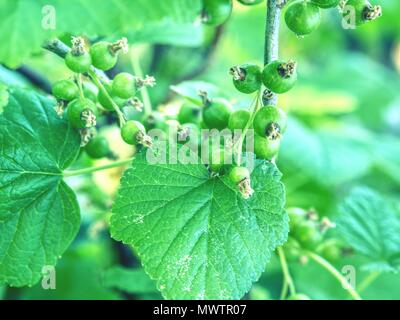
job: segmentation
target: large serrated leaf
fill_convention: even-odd
[[[392,205],[379,194],[372,190],[365,188],[356,188],[343,203],[340,208],[340,215],[337,222],[339,233],[343,236],[347,243],[357,251],[370,259],[370,263],[365,266],[368,270],[391,271],[400,271],[400,219],[398,213]]]
[[[76,157],[79,150],[80,141],[79,134],[69,126],[67,122],[59,118],[53,108],[55,102],[31,92],[19,89],[10,89],[8,103],[0,117],[0,265],[0,282],[14,286],[32,285],[39,280],[43,265],[54,265],[58,257],[66,250],[78,231],[80,218],[78,206],[74,192],[62,181],[62,172]]]
[[[114,205],[111,221],[111,232],[113,237],[133,246],[139,255],[146,272],[155,280],[164,297],[174,299],[240,299],[250,288],[252,283],[259,278],[271,256],[272,251],[286,240],[288,229],[288,219],[284,209],[284,187],[280,181],[280,174],[273,164],[263,161],[257,163],[251,177],[254,194],[250,199],[244,200],[226,176],[212,178],[203,164],[148,164],[146,160],[146,152],[142,151],[133,162],[132,168],[126,171],[122,179],[120,190]]]

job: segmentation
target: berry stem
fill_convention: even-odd
[[[147,116],[151,114],[152,112],[152,107],[150,97],[146,86],[143,86],[140,91],[143,102],[144,108],[144,115]],[[139,56],[135,54],[131,54],[131,63],[135,76],[142,78],[144,77],[143,73],[139,60]]]
[[[307,256],[313,260],[328,271],[331,275],[339,281],[345,290],[347,290],[354,300],[362,300],[362,299],[358,293],[348,282],[339,271],[326,260],[320,256],[312,252],[306,252]]]
[[[267,10],[266,19],[265,36],[264,59],[264,64],[266,65],[271,62],[278,59],[279,51],[279,30],[280,20],[281,8],[279,4],[279,0],[267,0]],[[276,94],[272,94],[267,100],[266,98],[265,104],[272,105],[277,105],[277,98]]]
[[[278,247],[277,250],[279,257],[282,269],[283,277],[283,283],[282,290],[280,298],[280,300],[284,300],[286,297],[287,293],[287,289],[289,288],[291,295],[296,294],[296,290],[291,276],[289,270],[284,252],[282,248],[283,247]]]
[[[110,169],[112,168],[124,166],[130,164],[133,160],[135,158],[129,158],[131,159],[127,159],[113,162],[109,164],[105,165],[92,167],[81,169],[68,171],[64,171],[63,176],[65,177],[80,176],[78,175],[90,174],[94,172]]]
[[[119,120],[120,127],[122,127],[125,123],[126,121],[124,116],[119,107],[114,101],[105,88],[100,80],[97,76],[95,72],[91,70],[89,70],[88,73],[91,78],[96,85],[102,92],[105,96],[111,103],[114,109],[118,116]]]
[[[76,80],[78,85],[80,98],[84,98],[84,95],[82,82],[82,78],[81,74],[76,74]]]

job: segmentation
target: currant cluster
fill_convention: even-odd
[[[317,29],[321,21],[321,9],[339,8],[344,16],[354,13],[354,22],[355,26],[359,26],[367,22],[374,20],[382,15],[382,11],[380,5],[373,5],[367,0],[280,0],[281,8],[286,3],[288,3],[285,15],[285,21],[289,29],[299,36],[305,36]],[[201,16],[202,22],[208,25],[215,26],[221,25],[228,20],[232,12],[233,6],[232,0],[205,0]],[[238,0],[238,2],[244,5],[257,5],[265,0]],[[350,8],[355,11],[349,11],[345,8]]]
[[[306,262],[301,260],[303,256],[302,251],[307,250],[315,251],[326,259],[333,262],[338,260],[341,256],[344,248],[342,243],[338,240],[333,238],[329,239],[325,239],[326,231],[335,226],[330,220],[326,218],[320,219],[317,213],[313,210],[305,210],[297,208],[292,208],[287,210],[289,215],[291,233],[287,242],[284,246],[285,253],[288,260]]]
[[[382,12],[381,7],[376,5],[372,5],[368,0],[295,0],[288,4],[285,14],[285,21],[289,29],[299,36],[304,36],[309,34],[316,30],[320,24],[321,20],[321,9],[327,9],[339,7],[344,17],[347,17],[348,14],[354,14],[354,22],[355,26],[359,26],[365,23],[376,19],[381,16]],[[352,9],[353,11],[348,11]]]
[[[96,134],[95,126],[100,115],[109,112],[117,112],[121,127],[121,135],[124,141],[130,144],[141,143],[148,146],[150,141],[142,124],[136,121],[126,121],[120,108],[132,108],[141,111],[143,105],[136,95],[139,90],[146,86],[153,86],[155,82],[154,78],[146,76],[145,80],[125,72],[117,74],[112,81],[97,75],[96,70],[107,71],[115,66],[120,52],[127,53],[128,47],[126,37],[114,43],[103,41],[95,43],[87,51],[83,37],[72,37],[72,49],[65,55],[65,65],[76,74],[72,79],[65,79],[57,82],[53,85],[52,92],[57,101],[57,112],[67,118],[73,127],[80,129],[83,145],[88,155],[95,159],[112,156],[108,142],[106,138]]]

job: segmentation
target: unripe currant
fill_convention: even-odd
[[[262,3],[265,0],[238,0],[238,2],[244,5],[254,5]]]
[[[303,36],[311,33],[317,29],[320,24],[321,19],[321,15],[320,8],[314,3],[302,0],[296,0],[288,4],[285,14],[285,21],[289,29],[293,31],[297,36]]]
[[[258,158],[262,159],[271,160],[276,156],[279,150],[280,146],[280,140],[279,138],[275,139],[272,140],[255,134],[254,137],[254,152]]]
[[[178,114],[177,118],[180,123],[183,124],[188,123],[199,124],[201,120],[201,108],[196,105],[189,103],[184,103],[181,107]]]
[[[246,126],[249,121],[251,115],[249,111],[244,109],[240,109],[235,111],[230,115],[228,124],[228,128],[233,131],[236,129],[241,129],[241,130],[245,129]]]
[[[352,13],[352,11],[349,12],[346,7],[354,9],[355,17],[355,26],[359,26],[363,24],[376,19],[382,15],[382,10],[381,6],[377,5],[373,5],[367,0],[347,0],[344,5],[343,16],[347,19],[347,15]]]
[[[98,102],[106,109],[110,111],[115,111],[112,102],[110,98],[120,107],[124,106],[126,102],[127,101],[123,99],[118,97],[113,93],[112,86],[112,82],[108,83],[103,83],[103,86],[105,90],[108,94],[108,97],[103,91],[103,90],[99,90],[98,95]]]
[[[52,92],[55,97],[60,100],[70,101],[78,97],[79,95],[79,91],[78,87],[74,81],[70,80],[62,80],[55,83],[52,88]]]
[[[247,199],[252,195],[254,191],[251,187],[250,173],[248,169],[245,167],[241,167],[237,166],[239,167],[233,167],[230,172],[229,175],[230,180],[236,185],[240,192],[243,198]]]
[[[262,81],[266,87],[274,93],[281,94],[286,92],[293,88],[296,83],[297,79],[297,63],[291,60],[286,62],[277,60],[266,65],[262,73]]]
[[[95,105],[91,100],[84,98],[80,98],[72,101],[68,104],[67,109],[67,117],[70,122],[74,127],[79,129],[86,128],[94,127],[96,124],[96,119],[97,109]]]
[[[258,110],[256,114],[253,122],[253,126],[256,133],[262,137],[266,137],[273,140],[279,138],[285,131],[287,127],[287,117],[285,113],[281,108],[273,106],[264,106]]]
[[[129,120],[131,121],[128,121],[122,126],[121,131],[121,136],[124,141],[128,144],[132,145],[141,144],[145,146],[151,147],[152,143],[150,137],[147,136],[146,133],[145,127],[139,122],[134,120]]]
[[[213,26],[217,26],[222,24],[227,21],[231,14],[233,6],[232,0],[204,0],[203,2],[202,19],[203,23]]]
[[[202,93],[202,95],[204,106],[202,110],[202,118],[207,128],[211,129],[215,129],[222,130],[228,126],[229,118],[232,111],[232,107],[228,101],[224,99],[209,99],[205,93]]]
[[[225,154],[224,149],[213,149],[211,152],[209,162],[209,166],[212,171],[216,173],[220,172],[224,166]]]
[[[85,150],[88,155],[93,159],[98,159],[103,158],[109,156],[111,152],[110,149],[109,144],[106,138],[102,136],[99,135],[95,135],[89,142],[85,147]]]
[[[72,37],[72,49],[66,54],[65,59],[66,64],[69,69],[76,73],[83,73],[88,72],[92,64],[91,56],[89,54],[85,49],[84,42],[83,38],[79,37]]]
[[[122,39],[114,43],[107,42],[103,41],[95,44],[90,48],[90,54],[92,59],[93,65],[97,68],[101,70],[106,71],[112,68],[116,65],[118,59],[118,55],[121,50],[125,54],[128,50],[127,38],[122,38]]]
[[[118,98],[128,99],[134,96],[135,96],[137,88],[136,87],[136,79],[133,75],[123,72],[125,73],[120,73],[114,77],[113,81],[112,82],[112,91],[114,95],[120,97]]]
[[[312,0],[312,2],[321,8],[325,9],[329,8],[333,8],[338,6],[341,0]]]
[[[233,77],[233,83],[237,90],[243,93],[247,94],[251,94],[260,89],[261,85],[261,69],[258,65],[247,63],[242,65],[233,67],[230,69],[230,73]]]

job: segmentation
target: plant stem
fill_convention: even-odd
[[[151,114],[152,112],[152,107],[150,97],[146,86],[144,86],[140,91],[144,106],[144,113],[146,116]],[[132,54],[131,57],[131,63],[134,74],[138,77],[143,78],[144,76],[143,72],[141,68],[139,59],[138,55]]]
[[[89,69],[88,73],[98,88],[111,103],[111,104],[118,116],[119,120],[120,127],[121,127],[126,123],[125,118],[119,107],[112,98],[107,91],[98,77],[94,71],[90,70]]]
[[[280,19],[281,9],[278,4],[278,0],[267,0],[267,11],[266,18],[265,37],[264,60],[264,64],[266,65],[271,62],[278,59],[279,53],[279,33]],[[276,94],[273,94],[272,98],[265,101],[266,104],[271,105],[277,105],[277,98]]]
[[[76,78],[79,90],[79,92],[80,98],[84,98],[84,95],[82,82],[82,78],[81,74],[76,74]]]
[[[377,272],[372,272],[361,282],[359,286],[357,286],[357,291],[360,293],[364,291],[368,286],[378,278],[381,274],[380,272],[376,271]]]
[[[330,263],[320,256],[312,252],[306,252],[307,256],[309,257],[317,263],[328,271],[333,277],[337,279],[344,289],[348,291],[352,298],[356,300],[362,300],[362,299],[358,293],[348,282],[336,268],[330,264]]]
[[[291,276],[289,270],[286,260],[284,252],[282,248],[283,247],[278,247],[277,250],[279,257],[282,269],[283,275],[283,285],[280,299],[282,300],[285,299],[287,292],[287,286],[289,289],[291,294],[296,294],[296,292],[294,284]]]
[[[82,169],[68,171],[64,171],[63,176],[65,177],[80,176],[78,175],[90,174],[94,172],[105,170],[113,168],[127,165],[131,163],[134,158],[129,158],[131,159],[127,159],[113,162],[109,164],[95,167],[91,167]]]

